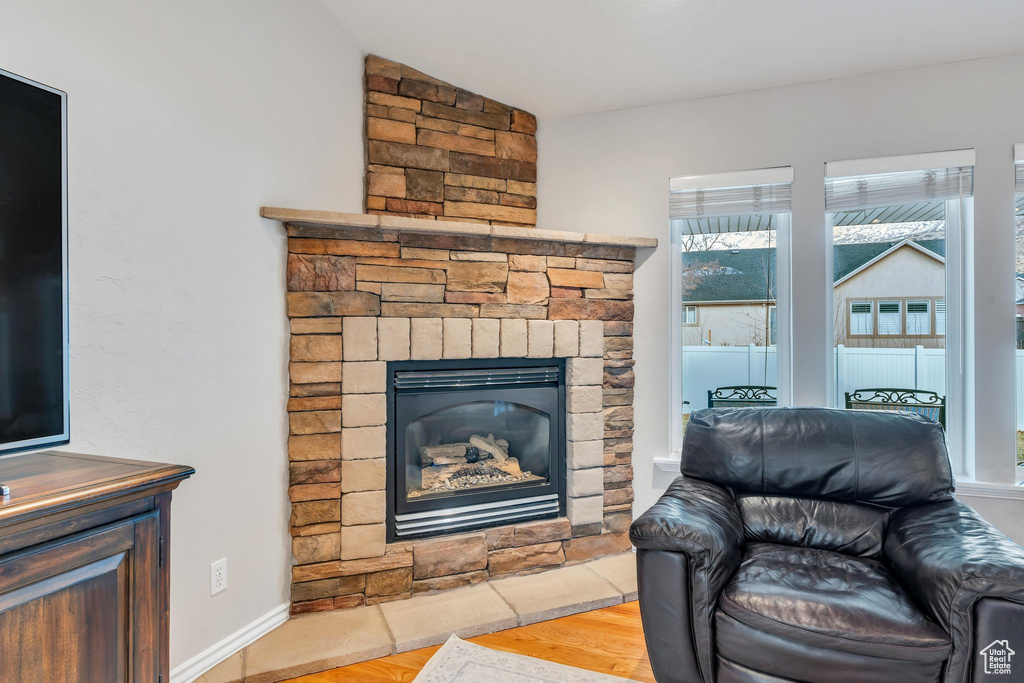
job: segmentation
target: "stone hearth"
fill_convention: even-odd
[[[293,561],[291,598],[293,614],[373,604],[480,583],[494,578],[551,569],[625,551],[633,497],[631,460],[633,423],[632,278],[636,248],[656,247],[655,240],[405,218],[264,208],[261,215],[285,222],[288,236],[287,299],[290,322],[289,483]],[[567,358],[567,513],[564,517],[421,540],[386,543],[385,372],[387,360]]]

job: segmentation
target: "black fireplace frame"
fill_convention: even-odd
[[[432,531],[419,534],[404,534],[400,536],[396,533],[396,513],[400,513],[398,477],[396,470],[396,432],[397,426],[396,398],[396,373],[404,371],[487,370],[557,367],[557,404],[551,421],[553,461],[548,484],[538,486],[557,495],[557,510],[529,517],[526,521],[564,516],[566,508],[566,375],[564,358],[499,358],[495,359],[447,359],[432,361],[388,361],[387,370],[386,407],[387,411],[386,434],[387,515],[386,520],[388,542],[448,534],[452,534],[515,523],[507,520],[484,521],[477,524],[465,525],[449,531]],[[470,505],[519,498],[523,489],[510,488],[477,492],[467,491],[459,505]],[[417,510],[428,511],[450,507],[450,499],[442,498],[428,501],[418,501],[414,506]],[[425,393],[450,391],[450,389],[421,389]],[[517,386],[512,384],[494,383],[493,388]]]

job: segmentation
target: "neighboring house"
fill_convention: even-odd
[[[1015,295],[1016,315],[1019,317],[1024,315],[1024,274],[1017,272],[1015,280]]]
[[[945,328],[945,269],[943,240],[841,244],[834,247],[835,343],[855,347],[943,347]],[[775,343],[775,250],[759,248],[689,252],[683,253],[683,344],[735,345]]]

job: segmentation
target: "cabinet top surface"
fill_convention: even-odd
[[[151,488],[171,488],[195,472],[191,467],[167,464],[54,451],[48,451],[8,456],[0,459],[0,484],[10,487],[10,495],[0,496],[0,523],[32,514],[44,514],[54,509],[83,504]]]

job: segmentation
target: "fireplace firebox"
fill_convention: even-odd
[[[541,359],[466,360],[389,362],[387,439],[388,463],[388,540],[439,535],[565,514],[565,402],[564,359]]]

